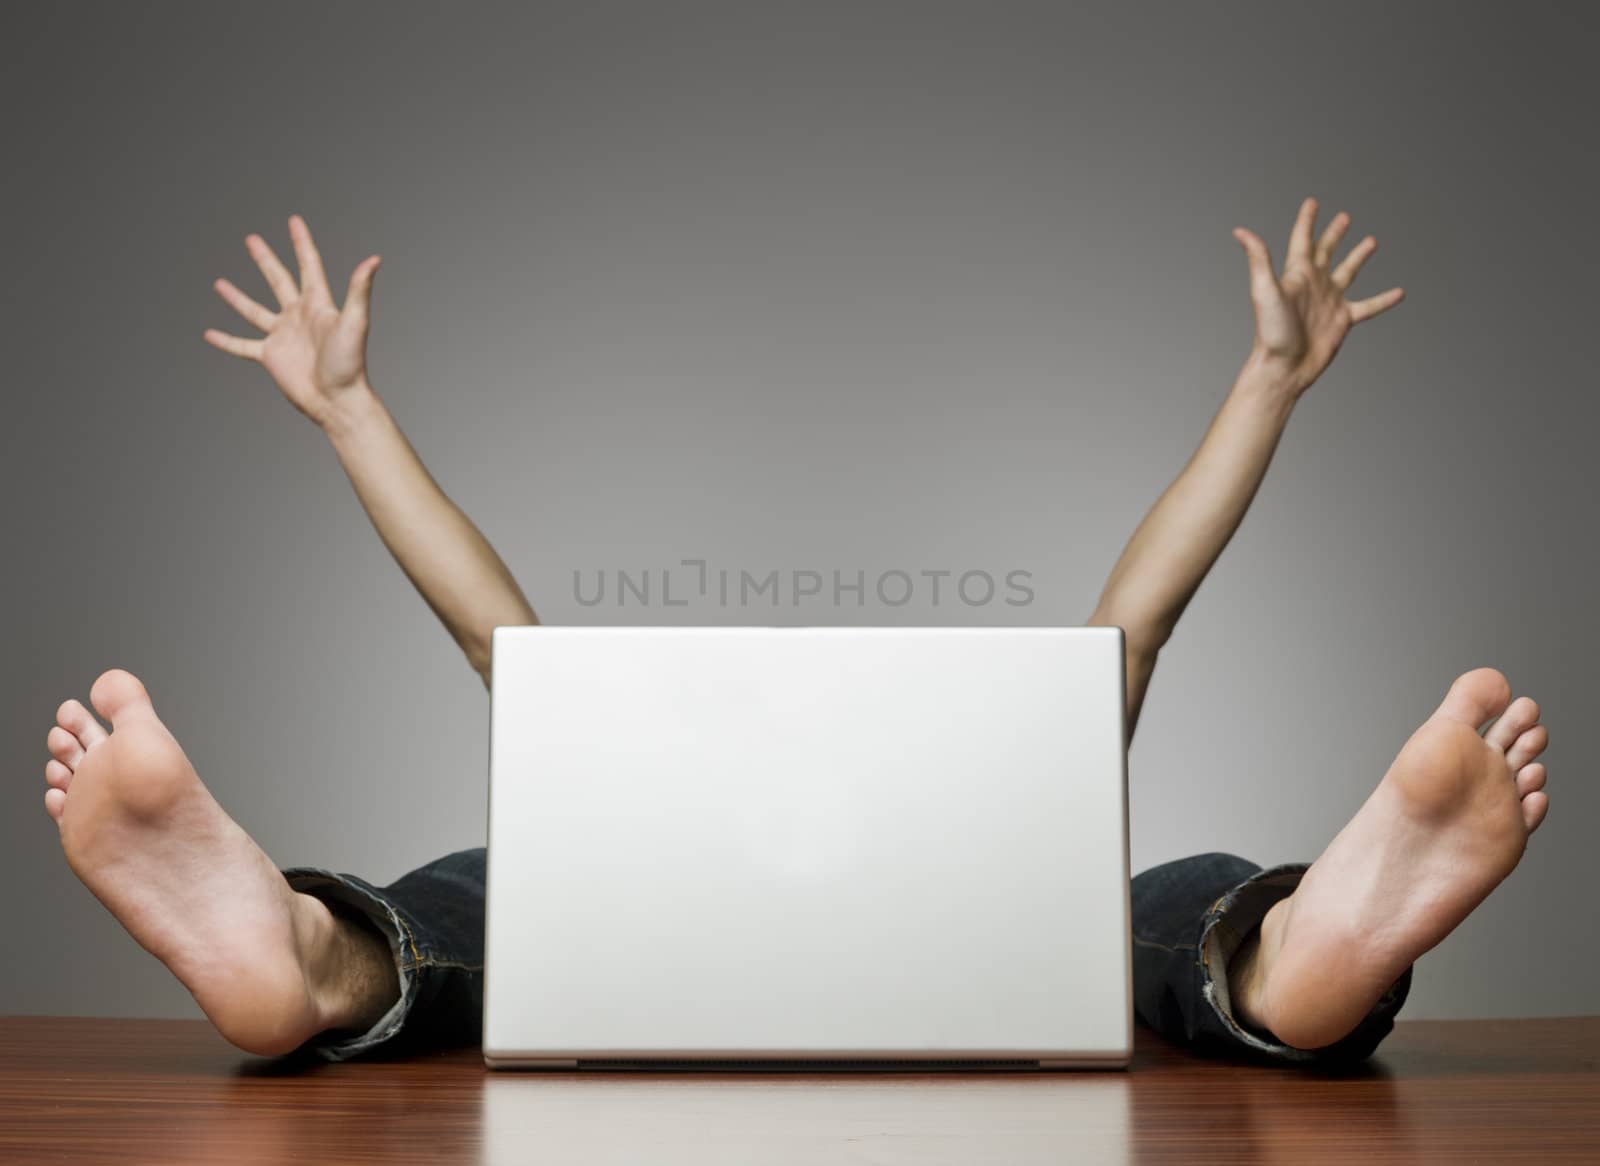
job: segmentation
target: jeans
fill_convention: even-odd
[[[1353,1062],[1367,1057],[1388,1033],[1411,985],[1409,966],[1353,1031],[1331,1046],[1311,1051],[1296,1049],[1243,1022],[1232,1010],[1228,988],[1228,963],[1271,905],[1291,893],[1308,864],[1287,864],[1265,869],[1230,854],[1208,853],[1166,863],[1140,873],[1131,881],[1134,1008],[1138,1019],[1171,1040],[1201,1052],[1281,1063]],[[365,1032],[328,1031],[313,1037],[304,1048],[334,1061],[382,1050],[383,1055],[479,1043],[484,984],[485,848],[478,847],[445,855],[381,889],[355,876],[312,867],[287,868],[282,872],[292,888],[323,899],[337,914],[363,921],[386,937],[395,957],[401,991],[394,1005]]]

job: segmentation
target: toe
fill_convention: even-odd
[[[53,759],[45,764],[45,776],[47,784],[52,788],[64,791],[68,788],[72,777],[72,771],[59,761]]]
[[[1547,746],[1549,737],[1548,731],[1544,725],[1535,725],[1519,735],[1506,754],[1507,764],[1513,772],[1517,772],[1540,755]]]
[[[1524,696],[1516,699],[1484,734],[1486,741],[1501,750],[1508,750],[1521,734],[1538,722],[1540,711],[1538,705],[1531,698]]]
[[[86,750],[106,738],[107,733],[100,724],[77,699],[68,699],[58,708],[56,718],[59,725],[75,735]]]
[[[1545,818],[1549,808],[1548,795],[1541,791],[1530,794],[1521,800],[1521,806],[1525,824],[1530,833],[1538,828]]]
[[[59,824],[65,807],[67,794],[58,789],[48,789],[44,796],[44,802],[47,813]]]
[[[1505,676],[1496,669],[1486,667],[1472,670],[1459,676],[1452,685],[1437,714],[1472,726],[1475,730],[1485,722],[1506,710],[1511,697],[1510,685]]]
[[[47,747],[52,757],[69,769],[75,769],[83,757],[83,749],[79,740],[74,734],[59,726],[51,727],[47,737]]]
[[[144,686],[133,674],[121,669],[111,669],[102,674],[91,687],[90,700],[96,711],[114,724],[119,718],[128,714],[151,709],[150,699]]]
[[[1544,764],[1536,762],[1525,766],[1517,772],[1515,779],[1516,789],[1519,797],[1525,797],[1530,794],[1542,790],[1546,784],[1547,772]]]

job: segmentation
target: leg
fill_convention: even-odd
[[[295,892],[263,852],[210,796],[178,744],[157,717],[142,683],[124,671],[112,670],[96,680],[90,703],[114,725],[109,733],[77,700],[64,702],[48,738],[46,809],[58,826],[64,853],[73,870],[137,941],[177,975],[221,1033],[244,1050],[265,1055],[287,1053],[321,1031],[366,1029],[389,1008],[398,991],[395,965],[380,934],[335,915],[320,899]]]
[[[303,866],[282,872],[292,888],[325,900],[332,909],[359,918],[364,929],[381,939],[392,979],[398,973],[398,991],[391,994],[391,1006],[362,1032],[323,1032],[309,1043],[327,1059],[344,1060],[382,1047],[385,1054],[480,1043],[483,1006],[486,850],[479,847],[452,853],[429,863],[380,890],[356,876]]]

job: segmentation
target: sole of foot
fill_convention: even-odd
[[[1263,919],[1242,987],[1241,1013],[1294,1048],[1323,1048],[1350,1032],[1405,969],[1457,927],[1519,863],[1529,839],[1548,813],[1545,766],[1536,760],[1549,743],[1537,703],[1525,696],[1512,701],[1509,683],[1497,669],[1482,668],[1460,675],[1435,713],[1414,732],[1368,800],[1307,871],[1292,895],[1276,904]]]
[[[178,977],[223,1036],[242,1050],[275,1056],[293,1050],[313,1035],[348,1020],[350,1006],[323,982],[338,948],[338,925],[327,907],[317,899],[293,891],[272,861],[211,796],[176,740],[158,718],[142,682],[124,670],[101,674],[91,689],[90,704],[113,725],[110,732],[76,699],[64,702],[48,735],[45,808],[57,825],[63,850],[72,870],[134,938]]]

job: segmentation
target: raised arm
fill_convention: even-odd
[[[1397,287],[1358,302],[1345,299],[1345,292],[1377,244],[1368,235],[1335,267],[1330,267],[1331,254],[1349,227],[1349,216],[1340,211],[1314,243],[1312,236],[1318,202],[1307,197],[1292,229],[1282,276],[1275,275],[1266,243],[1246,228],[1234,228],[1233,235],[1246,252],[1256,325],[1255,342],[1232,388],[1192,458],[1138,526],[1110,575],[1089,624],[1122,626],[1127,641],[1128,735],[1133,733],[1158,654],[1172,634],[1182,612],[1236,530],[1255,495],[1296,402],[1331,362],[1351,327],[1394,306],[1405,294]]]
[[[277,312],[261,305],[223,277],[214,281],[215,290],[265,337],[246,339],[208,328],[203,338],[221,350],[263,364],[287,399],[326,433],[375,529],[396,560],[488,686],[492,629],[499,624],[536,624],[536,616],[507,567],[482,534],[437,485],[366,377],[366,350],[372,283],[381,257],[368,256],[352,272],[343,308],[334,303],[320,257],[304,219],[294,214],[288,223],[300,270],[299,286],[263,238],[253,233],[244,240],[278,302]]]

